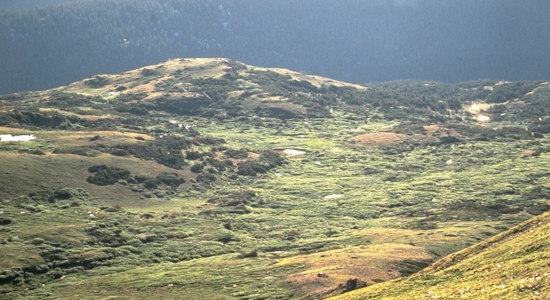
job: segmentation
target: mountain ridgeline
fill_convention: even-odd
[[[96,74],[121,72],[176,57],[226,57],[256,65],[288,68],[357,83],[411,78],[452,82],[483,78],[515,80],[548,78],[550,42],[546,12],[550,9],[548,2],[538,0],[525,3],[510,0],[466,1],[379,0],[373,1],[354,0],[345,2],[332,0],[279,1],[173,0],[123,0],[119,1],[91,0],[20,10],[0,9],[0,93],[50,88],[66,84]]]

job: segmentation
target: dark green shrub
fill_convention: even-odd
[[[209,174],[200,174],[196,177],[196,181],[200,183],[202,183],[209,184],[214,182],[215,180],[216,182],[216,178],[213,174],[207,173]]]
[[[186,154],[186,159],[191,160],[196,160],[201,158],[202,156],[200,152],[196,151],[188,151]]]
[[[130,154],[127,150],[121,149],[115,149],[110,152],[111,155],[119,156],[123,157],[130,156]]]
[[[93,166],[88,169],[88,171],[96,174],[87,178],[87,182],[98,185],[111,185],[116,183],[122,179],[128,179],[130,176],[130,171],[122,168],[113,167],[109,167],[105,165],[100,165],[96,166]]]
[[[175,173],[171,173],[163,172],[157,176],[157,180],[169,186],[173,187],[177,187],[185,182],[185,180]]]
[[[243,258],[253,258],[258,257],[258,253],[257,250],[252,250],[252,251],[241,253],[240,257]]]
[[[149,179],[150,179],[152,178],[142,175],[136,175],[133,177],[137,183],[141,183]]]
[[[85,84],[93,88],[98,88],[106,85],[109,83],[109,79],[106,77],[97,75],[92,78],[88,80],[85,81]]]
[[[9,225],[13,223],[13,220],[8,218],[0,217],[0,225]]]
[[[58,154],[73,154],[88,157],[94,157],[98,156],[102,153],[101,152],[88,147],[68,147],[64,148],[58,148],[53,150],[53,153]]]
[[[232,169],[234,166],[233,162],[231,160],[227,160],[221,161],[213,158],[209,158],[205,161],[218,171],[222,172],[223,171],[230,169]]]
[[[119,105],[115,107],[115,110],[119,112],[125,112],[141,116],[148,115],[150,111],[146,108],[142,106],[138,106],[129,104],[122,104],[124,105]]]
[[[89,195],[87,191],[77,188],[78,189],[70,188],[62,188],[57,190],[56,190],[53,195],[56,199],[62,200],[66,199],[70,199],[74,197],[78,197],[87,196]]]
[[[439,142],[442,144],[448,144],[459,143],[463,142],[462,140],[454,136],[448,135],[449,136],[440,137]]]
[[[247,161],[239,163],[238,162],[237,169],[238,167],[237,174],[247,176],[255,176],[259,173],[266,173],[267,171],[264,165],[263,165],[256,161]]]
[[[265,164],[270,169],[281,165],[285,163],[285,159],[278,154],[278,153],[274,151],[266,150],[267,151],[263,151],[260,155],[259,161]]]
[[[45,155],[47,154],[43,151],[39,149],[25,150],[27,149],[22,149],[18,151],[18,152],[22,153],[26,153],[36,155]]]
[[[201,173],[204,167],[202,163],[197,163],[193,164],[190,168],[190,170],[194,173]]]
[[[159,183],[160,182],[156,179],[151,178],[146,180],[142,183],[145,188],[150,189],[156,189],[158,187]]]
[[[55,201],[55,197],[53,196],[54,192],[51,190],[41,190],[43,191],[38,191],[32,192],[28,194],[31,199],[38,202],[49,202],[54,203]]]
[[[224,153],[227,157],[237,159],[244,159],[248,157],[248,151],[245,149],[237,149],[239,150],[233,149],[228,149],[230,150],[226,150]]]
[[[145,68],[141,70],[141,75],[144,76],[153,76],[158,74],[158,72],[154,70],[146,68]]]
[[[217,145],[224,144],[225,142],[225,140],[220,138],[209,137],[199,136],[195,136],[193,139],[193,144],[198,145]]]
[[[168,136],[163,138],[152,141],[148,141],[144,143],[135,144],[121,145],[119,147],[127,151],[132,155],[138,158],[149,160],[154,160],[159,163],[168,167],[176,169],[180,169],[186,164],[182,155],[181,150],[187,149],[193,142],[181,137]]]
[[[536,88],[539,84],[536,82],[517,82],[500,85],[494,88],[493,92],[492,92],[487,96],[486,101],[488,103],[501,103],[516,99],[522,96]]]
[[[428,266],[432,262],[428,261],[422,261],[418,260],[406,259],[399,264],[399,272],[400,272],[402,276],[408,276],[418,272],[419,271]]]
[[[11,283],[21,284],[24,282],[24,278],[25,274],[22,268],[13,268],[8,270],[1,272],[0,275],[0,284]]]

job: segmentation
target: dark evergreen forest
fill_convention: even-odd
[[[178,57],[227,57],[251,64],[269,67],[282,67],[358,83],[409,78],[452,82],[482,78],[517,80],[550,78],[550,17],[550,0],[517,1],[513,0],[298,0],[258,1],[244,0],[88,0],[28,9],[13,9],[0,5],[0,93],[47,88],[66,84],[98,73],[116,73]]]

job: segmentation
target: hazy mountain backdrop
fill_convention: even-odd
[[[550,65],[550,34],[549,1],[477,0],[348,0],[255,1],[239,0],[161,0],[16,1],[0,0],[0,93],[56,87],[98,73],[115,73],[176,57],[226,57],[266,67],[283,67],[357,83],[410,78],[453,82],[481,78],[517,80],[549,78]]]

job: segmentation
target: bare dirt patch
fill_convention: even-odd
[[[420,133],[409,134],[392,132],[383,132],[369,133],[356,136],[351,139],[354,142],[359,145],[367,147],[374,147],[387,146],[404,143],[426,144],[435,143],[439,141],[441,137],[451,136],[460,139],[464,138],[459,133],[452,129],[436,124],[422,126],[424,132]]]
[[[95,137],[99,137],[100,139],[115,140],[120,143],[135,143],[140,141],[138,140],[151,140],[154,138],[150,136],[145,134],[130,132],[106,131],[80,131],[78,132],[70,132],[59,137],[59,141],[68,141],[74,142],[78,140],[85,140],[89,141]]]
[[[113,119],[117,117],[109,114],[101,115],[84,115],[66,111],[58,109],[52,108],[40,108],[39,111],[42,112],[54,112],[62,114],[62,115],[71,116],[77,117],[83,119],[90,120],[109,119]]]
[[[396,144],[403,142],[407,136],[404,134],[399,134],[391,132],[377,132],[375,133],[369,133],[356,136],[352,138],[352,140],[363,146],[380,146]]]
[[[14,132],[21,132],[26,131],[20,128],[16,128],[0,126],[0,133],[4,133],[5,132],[9,133]]]

